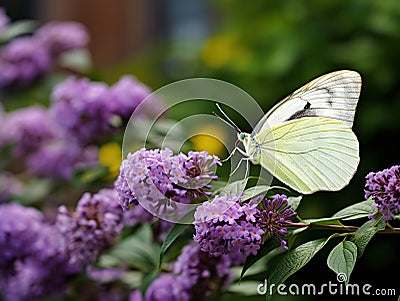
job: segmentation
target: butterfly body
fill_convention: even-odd
[[[261,156],[261,142],[259,138],[247,133],[239,133],[237,138],[241,141],[244,146],[246,155],[251,162],[251,163],[256,164],[254,165],[260,164]]]
[[[351,129],[361,88],[361,77],[356,71],[342,70],[323,75],[295,91],[272,108],[258,123],[251,134],[245,133],[238,133],[238,139],[243,143],[244,151],[240,151],[254,164],[259,164],[281,181],[300,193],[307,194],[322,190],[338,191],[348,184],[356,171],[359,163],[359,144],[356,136]]]

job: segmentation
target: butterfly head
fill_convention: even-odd
[[[246,134],[242,132],[238,132],[237,135],[238,139],[241,141],[242,141],[246,138]]]

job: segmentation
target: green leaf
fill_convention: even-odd
[[[272,187],[267,185],[260,185],[252,187],[251,187],[245,190],[243,194],[243,199],[242,197],[241,201],[244,201],[252,198],[259,195],[264,194],[269,191]]]
[[[255,263],[271,251],[279,247],[280,243],[278,239],[274,237],[265,241],[264,243],[258,251],[256,255],[249,255],[246,259],[243,267],[241,272],[240,279],[242,279],[246,271]]]
[[[163,258],[164,255],[167,250],[172,244],[185,230],[189,225],[185,224],[174,224],[174,225],[169,231],[162,245],[160,250],[159,261],[159,266],[161,266]]]
[[[307,242],[291,250],[278,260],[271,273],[269,276],[268,281],[271,285],[274,284],[273,292],[275,292],[276,288],[286,280],[286,279],[306,265],[316,254],[320,250],[324,247],[327,242],[332,238],[338,236],[338,234],[333,234],[327,238],[323,238]],[[267,296],[267,301],[272,297],[268,289]]]
[[[336,247],[332,249],[327,259],[327,263],[328,267],[334,271],[337,275],[339,281],[343,281],[348,284],[350,276],[355,264],[357,257],[357,245],[350,241],[343,241],[336,246]]]
[[[5,32],[3,32],[0,36],[0,41],[2,42],[6,42],[19,36],[24,34],[28,34],[34,31],[38,24],[38,22],[33,20],[19,20],[11,23],[7,26]]]
[[[22,192],[16,196],[20,202],[21,201],[24,205],[31,205],[38,201],[39,201],[44,197],[49,194],[52,188],[52,185],[51,180],[47,179],[34,178],[34,179],[28,181],[25,185]]]
[[[358,251],[358,257],[359,259],[362,255],[367,245],[372,238],[377,232],[385,229],[386,225],[382,218],[382,215],[376,215],[374,219],[369,220],[366,222],[356,231],[351,239],[352,242],[356,244]]]
[[[296,211],[298,207],[299,206],[302,199],[302,196],[301,195],[296,197],[290,196],[287,198],[288,203],[293,211]]]
[[[99,165],[92,168],[87,168],[79,169],[75,170],[73,175],[72,180],[74,184],[79,186],[79,185],[91,183],[95,181],[100,179],[109,173],[108,167],[101,165]]]
[[[241,282],[236,282],[232,283],[228,289],[228,293],[234,293],[235,295],[239,294],[240,295],[250,296],[255,295],[259,295],[257,292],[257,288],[260,283],[259,281],[245,281]]]
[[[58,59],[59,65],[65,68],[66,68],[83,73],[89,71],[92,66],[92,61],[90,52],[86,49],[74,49],[76,50],[71,50],[61,54],[61,55]]]
[[[372,214],[376,213],[377,210],[374,206],[374,201],[370,198],[366,200],[349,206],[339,211],[332,216],[334,218],[345,220],[349,220],[367,217]]]
[[[157,269],[152,271],[148,273],[146,273],[144,274],[141,281],[141,285],[140,289],[143,295],[144,295],[148,287],[157,277],[159,273],[159,272]]]
[[[122,278],[123,282],[128,285],[131,289],[134,289],[138,287],[142,284],[142,273],[138,271],[126,271]]]
[[[343,225],[339,220],[338,218],[334,217],[325,217],[325,218],[307,219],[306,219],[303,221],[310,224],[319,225],[333,225],[331,224],[339,225]]]
[[[109,255],[117,258],[130,266],[145,272],[149,272],[155,269],[158,270],[159,256],[160,248],[158,245],[151,242],[151,237],[149,237],[149,230],[148,232],[149,225],[145,225],[137,231],[135,234],[128,237],[123,240],[116,245],[109,251]]]
[[[243,192],[245,189],[248,180],[247,178],[245,179],[239,180],[229,183],[223,187],[215,191],[214,191],[213,195],[234,195],[239,196],[243,194]]]

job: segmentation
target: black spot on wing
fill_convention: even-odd
[[[307,102],[303,109],[300,110],[291,115],[287,120],[287,121],[301,118],[306,117],[316,117],[317,115],[315,110],[311,108],[311,103],[309,102]]]

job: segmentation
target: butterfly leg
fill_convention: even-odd
[[[243,161],[246,161],[246,170],[245,177],[246,179],[249,173],[249,158],[241,158],[239,162],[235,168],[229,175],[230,176],[234,174],[238,169]]]
[[[238,139],[235,143],[235,146],[232,152],[230,153],[228,157],[222,160],[221,161],[221,162],[225,162],[227,161],[235,154],[236,150],[242,151],[238,148],[238,146],[240,142]]]

